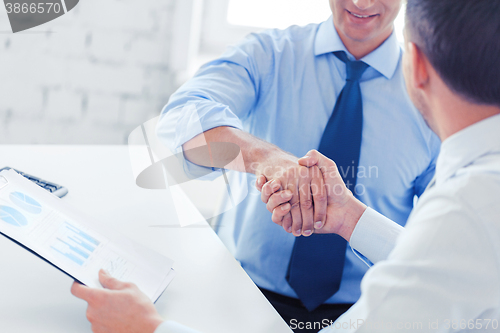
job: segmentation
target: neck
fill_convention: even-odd
[[[500,114],[500,107],[488,105],[481,105],[470,102],[460,98],[454,98],[456,99],[444,101],[442,98],[440,105],[436,107],[435,117],[436,131],[442,142],[454,134],[474,124],[493,116]]]
[[[353,39],[344,34],[337,26],[334,21],[335,28],[337,31],[339,36],[347,50],[358,60],[364,57],[369,54],[375,50],[387,40],[391,35],[393,31],[393,25],[389,29],[381,34],[375,38],[371,38],[367,40],[359,40]]]

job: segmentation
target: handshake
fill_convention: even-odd
[[[348,241],[357,223],[366,209],[365,205],[355,198],[351,191],[346,186],[334,162],[315,150],[310,150],[303,158],[297,159],[290,155],[274,157],[253,169],[257,176],[256,187],[261,193],[261,198],[271,213],[273,222],[283,227],[285,231],[298,237],[302,235],[307,237],[315,233],[336,233]]]

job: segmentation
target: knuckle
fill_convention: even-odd
[[[315,203],[320,204],[325,203],[327,201],[327,197],[325,193],[316,193],[313,198]]]
[[[312,150],[310,150],[309,153],[312,154],[316,155],[319,154],[318,150],[314,149]]]
[[[301,209],[309,210],[312,209],[313,205],[313,204],[312,200],[304,200],[300,202],[300,205]]]
[[[296,203],[291,203],[291,208],[292,210],[296,210],[296,209],[300,208],[300,202],[298,201],[294,202]]]
[[[95,317],[93,313],[89,308],[86,312],[86,317],[88,321],[92,323],[94,321]]]
[[[137,286],[135,284],[128,282],[124,282],[123,285],[124,288],[127,289],[133,289]]]
[[[272,216],[272,221],[276,224],[280,225],[281,227],[283,219],[284,218],[275,215],[274,213]]]
[[[266,206],[266,207],[269,212],[273,213],[274,216],[275,211],[274,213],[275,208],[273,206],[268,203]]]
[[[315,211],[315,216],[316,216],[315,220],[317,221],[321,221],[326,217],[326,213],[322,212],[318,212],[320,211],[316,212]]]

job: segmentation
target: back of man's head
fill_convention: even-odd
[[[408,37],[421,50],[449,88],[473,103],[500,106],[500,0],[408,0],[406,21]]]

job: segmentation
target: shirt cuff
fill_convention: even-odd
[[[367,208],[361,217],[352,233],[350,241],[350,246],[374,263],[386,259],[394,247],[398,237],[404,228],[398,224],[370,208]]]
[[[192,329],[173,321],[164,321],[160,326],[158,326],[154,333],[202,333],[200,332]]]

